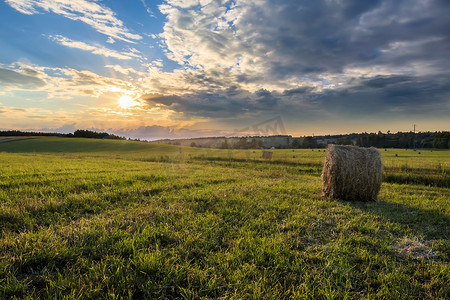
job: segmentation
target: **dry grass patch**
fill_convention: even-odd
[[[420,259],[433,260],[439,256],[431,249],[431,241],[421,241],[417,238],[412,239],[405,237],[398,243],[393,247],[400,255],[405,256],[410,256],[416,259]]]

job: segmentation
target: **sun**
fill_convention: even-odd
[[[134,99],[128,95],[123,95],[118,99],[118,103],[121,108],[126,109],[139,105],[139,103]]]

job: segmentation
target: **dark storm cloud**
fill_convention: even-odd
[[[11,70],[0,68],[0,87],[9,88],[30,89],[34,89],[42,87],[46,85],[45,81],[37,77],[30,75],[37,75],[32,73],[29,75],[25,75],[21,73]],[[31,72],[26,72],[29,74]]]
[[[438,115],[447,114],[450,107],[448,100],[450,96],[450,76],[410,77],[405,77],[393,76],[389,78],[377,78],[368,81],[362,80],[359,84],[342,90],[332,91],[316,94],[316,99],[321,107],[325,107],[328,111],[344,115],[363,116],[389,114],[409,115],[413,114]]]
[[[404,114],[441,114],[450,108],[448,101],[450,94],[450,76],[430,76],[426,77],[400,76],[379,76],[369,79],[359,79],[351,86],[340,89],[315,90],[311,88],[301,88],[286,90],[282,92],[270,91],[262,89],[252,93],[234,88],[217,93],[196,93],[180,96],[164,96],[148,95],[142,97],[152,106],[156,104],[162,104],[175,111],[184,113],[185,117],[234,118],[248,116],[277,114],[307,118],[328,114],[337,114],[343,116],[355,116],[391,114],[397,112]]]
[[[413,81],[413,77],[409,76],[400,75],[388,76],[382,76],[380,75],[373,78],[367,80],[363,82],[366,85],[370,87],[377,88],[383,88],[390,85],[401,83],[409,81]]]
[[[182,101],[182,97],[174,95],[166,96],[151,94],[147,95],[143,95],[141,98],[144,100],[150,101],[154,103],[162,104],[166,106],[170,106],[175,103]]]
[[[287,90],[286,89],[283,93],[284,96],[290,96],[300,94],[304,94],[312,91],[313,89],[310,87],[302,87],[293,89]]]
[[[239,36],[251,36],[247,39],[249,45],[261,50],[260,56],[270,52],[266,64],[273,77],[281,79],[294,75],[302,75],[310,73],[341,72],[346,67],[356,64],[369,65],[380,64],[404,66],[416,61],[426,61],[442,68],[450,66],[449,58],[450,48],[450,17],[450,1],[344,1],[327,1],[323,0],[311,1],[285,0],[276,2],[276,9],[256,9],[246,15],[245,24],[238,24]]]
[[[268,111],[277,108],[279,97],[278,93],[274,93],[263,89],[259,90],[254,93],[238,89],[235,86],[230,88],[212,93],[194,93],[181,96],[170,95],[170,96],[155,95],[151,94],[142,96],[142,99],[147,101],[151,105],[158,104],[162,104],[177,112],[182,112],[187,115],[216,118],[224,118],[233,117],[249,113],[257,113],[263,111]]]
[[[449,108],[450,66],[450,1],[429,0],[373,0],[369,1],[343,0],[336,1],[324,0],[309,1],[305,0],[253,1],[239,0],[234,9],[240,13],[238,17],[230,22],[231,30],[207,30],[216,16],[203,15],[193,8],[177,9],[178,15],[189,14],[190,18],[183,19],[182,26],[173,17],[165,27],[172,30],[165,33],[175,57],[183,56],[194,66],[203,65],[205,73],[185,77],[190,83],[206,87],[207,92],[192,92],[177,96],[145,97],[151,103],[159,103],[187,116],[197,116],[213,118],[225,118],[268,113],[309,117],[313,111],[316,115],[335,115],[340,116],[372,114],[419,113],[433,115]],[[227,73],[229,68],[217,69],[217,64],[232,65],[236,58],[240,59],[243,72]],[[250,92],[245,90],[246,83],[256,85],[261,90]],[[189,38],[180,39],[179,34],[188,34],[182,29],[189,28]],[[210,57],[216,57],[218,61],[211,62]]]

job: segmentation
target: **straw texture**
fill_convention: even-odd
[[[338,199],[354,201],[376,201],[381,186],[382,178],[382,167],[381,156],[377,149],[373,148],[363,148],[352,146],[329,145],[322,172],[322,195],[331,199]]]

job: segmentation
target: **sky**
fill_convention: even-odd
[[[450,131],[450,0],[231,0],[0,0],[0,130],[26,130],[72,132],[77,129],[102,130],[128,137],[147,139],[256,134],[288,134],[296,136],[361,132],[412,131],[414,123],[419,131]],[[265,132],[258,131],[258,124],[265,124]]]

